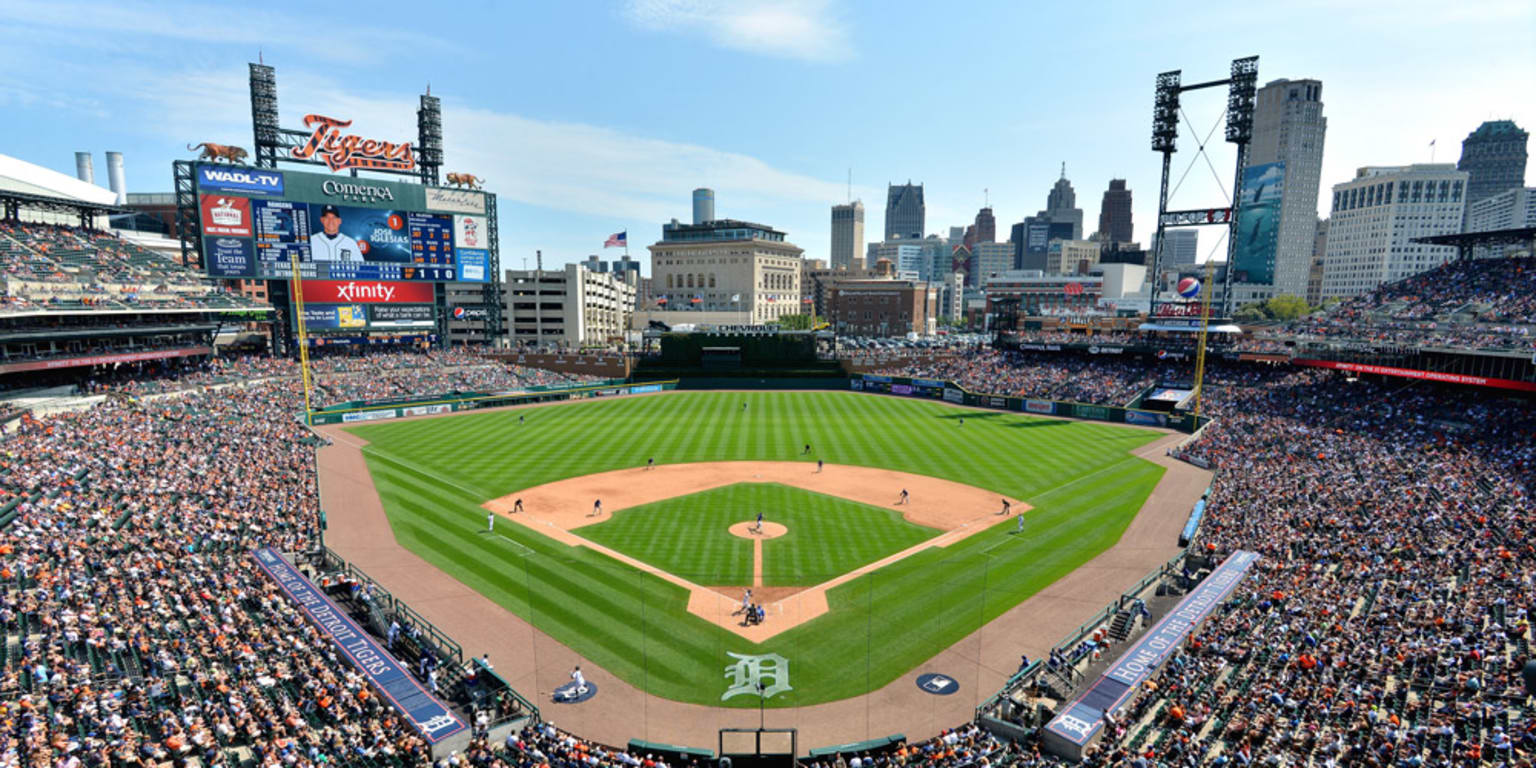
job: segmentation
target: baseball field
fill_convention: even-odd
[[[1113,545],[1161,478],[1163,469],[1128,452],[1159,437],[1153,432],[1093,422],[1073,422],[952,407],[938,402],[835,392],[692,392],[576,403],[352,427],[347,430],[367,442],[364,455],[398,543],[642,691],[674,700],[714,706],[757,707],[757,696],[731,696],[729,668],[738,655],[773,655],[784,660],[786,688],[768,700],[768,707],[802,706],[857,696],[890,682]],[[746,628],[732,612],[747,587],[771,610],[762,626]],[[774,527],[769,536],[745,530],[759,513]],[[823,594],[821,612],[784,608]]]

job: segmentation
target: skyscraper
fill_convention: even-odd
[[[1098,230],[1104,240],[1110,243],[1128,243],[1133,241],[1132,210],[1132,195],[1124,179],[1112,179],[1103,197],[1099,219]]]
[[[1524,186],[1525,169],[1528,157],[1527,150],[1528,133],[1520,129],[1510,120],[1485,121],[1462,142],[1462,153],[1456,169],[1470,173],[1466,195],[1468,204],[1511,189]]]
[[[925,212],[924,193],[922,184],[914,185],[909,182],[904,185],[888,185],[888,200],[885,213],[885,241],[907,238],[922,238],[925,227]]]
[[[1466,205],[1464,197],[1468,173],[1447,164],[1418,164],[1405,167],[1366,167],[1358,169],[1356,178],[1333,186],[1333,199],[1323,267],[1321,298],[1354,296],[1441,265],[1456,257],[1456,247],[1414,243],[1415,238],[1461,232]]]
[[[1174,229],[1170,228],[1164,231],[1164,249],[1161,257],[1163,268],[1175,270],[1181,266],[1195,265],[1198,258],[1198,231],[1193,228],[1182,228]],[[1158,246],[1154,235],[1153,248]]]
[[[1070,223],[1072,227],[1072,236],[1066,239],[1082,240],[1082,229],[1083,213],[1081,209],[1076,207],[1075,191],[1065,175],[1065,163],[1063,163],[1060,177],[1048,194],[1047,209],[1041,213],[1053,223]]]
[[[974,224],[974,242],[979,243],[991,243],[996,241],[996,220],[991,207],[983,207],[977,214]]]
[[[1266,183],[1272,198],[1278,185],[1278,207],[1254,208],[1246,218],[1240,211],[1239,227],[1251,221],[1260,230],[1249,246],[1240,244],[1237,262],[1238,273],[1265,277],[1233,286],[1233,299],[1238,305],[1279,295],[1305,296],[1311,266],[1326,125],[1321,98],[1321,82],[1314,79],[1288,80],[1278,78],[1256,91],[1253,136],[1249,151],[1245,180],[1244,191],[1263,198]],[[1248,263],[1250,256],[1265,263],[1256,267]],[[1242,205],[1256,205],[1261,201],[1245,198]]]
[[[831,206],[831,237],[830,264],[833,269],[863,269],[862,253],[864,249],[864,208],[861,201],[856,200],[848,204]]]

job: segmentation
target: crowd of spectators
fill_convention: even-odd
[[[1411,382],[1348,381],[1330,372],[1213,363],[1207,407],[1217,418],[1185,452],[1218,470],[1195,551],[1214,562],[1241,548],[1264,555],[1243,585],[1109,724],[1105,741],[1088,759],[1089,766],[1365,765],[1390,766],[1521,765],[1536,755],[1536,722],[1520,689],[1519,667],[1529,657],[1536,596],[1536,410],[1529,401]],[[111,398],[87,410],[21,420],[0,445],[0,508],[15,514],[0,543],[0,765],[420,765],[427,749],[245,556],[253,547],[311,550],[318,530],[312,438],[292,416],[302,407],[292,362],[245,356],[211,361],[169,379],[114,385],[135,392],[186,389],[178,398]],[[1189,366],[985,350],[886,371],[892,375],[949,379],[980,392],[1119,404],[1149,384],[1187,378]],[[457,766],[688,768],[581,740],[543,723],[438,761]],[[889,751],[816,760],[816,768],[1031,766],[1052,764],[1035,743],[1008,744],[967,723],[927,741]],[[317,360],[322,379],[378,378],[419,394],[445,381],[475,385],[484,360],[463,353],[398,351]]]
[[[1302,340],[1358,341],[1402,345],[1447,346],[1498,349],[1536,349],[1536,258],[1501,258],[1455,261],[1405,279],[1380,286],[1373,292],[1346,300],[1326,310],[1285,326],[1283,335]]]
[[[969,390],[981,393],[1046,399],[1116,406],[1124,406],[1152,384],[1173,382],[1189,377],[1187,365],[1180,368],[1147,364],[1138,360],[1116,360],[1051,353],[1013,352],[986,349],[977,352],[923,360],[914,360],[880,369],[876,374],[952,381]]]
[[[4,300],[0,308],[11,311],[62,309],[128,309],[149,307],[163,309],[250,308],[257,306],[252,300],[227,291],[170,258],[138,246],[111,233],[65,226],[0,221],[0,260],[5,274]]]
[[[1536,753],[1536,721],[1521,687],[1520,668],[1531,656],[1531,618],[1536,609],[1536,501],[1536,411],[1528,401],[1413,384],[1354,381],[1316,371],[1280,373],[1262,386],[1229,386],[1216,390],[1208,401],[1217,418],[1188,452],[1219,469],[1196,548],[1216,562],[1240,548],[1264,555],[1244,585],[1109,725],[1110,736],[1089,765],[1129,765],[1138,760],[1168,765],[1393,765],[1526,765]]]

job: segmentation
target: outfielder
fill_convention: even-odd
[[[495,512],[490,512],[492,513],[488,513],[487,526],[487,533],[492,533],[494,530],[494,524],[496,517]]]

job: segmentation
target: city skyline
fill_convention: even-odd
[[[275,2],[235,28],[203,21],[191,6],[16,2],[0,8],[10,38],[0,57],[13,75],[0,89],[10,119],[0,129],[0,152],[72,175],[75,151],[92,151],[100,172],[105,150],[123,150],[130,192],[169,192],[171,163],[196,141],[251,144],[245,65],[260,56],[276,68],[283,124],[295,127],[306,112],[340,113],[364,135],[413,140],[415,99],[429,85],[443,99],[446,170],[476,173],[500,196],[503,268],[517,268],[539,248],[550,265],[585,259],[613,231],[628,230],[635,243],[652,242],[670,218],[690,219],[690,190],[707,186],[720,194],[719,217],[757,221],[782,230],[812,258],[828,258],[830,206],[863,199],[868,233],[883,233],[885,182],[924,184],[927,235],[970,222],[990,202],[1000,235],[1036,211],[1065,161],[1091,233],[1100,193],[1112,178],[1124,178],[1134,198],[1135,241],[1150,244],[1157,202],[1158,158],[1147,146],[1155,74],[1181,68],[1187,82],[1224,77],[1231,58],[1259,54],[1259,81],[1317,79],[1327,84],[1329,126],[1320,182],[1323,194],[1364,166],[1456,161],[1461,140],[1486,119],[1510,119],[1527,131],[1536,121],[1536,107],[1517,94],[1536,91],[1536,66],[1520,33],[1536,20],[1528,4],[1494,3],[1403,11],[1401,4],[1301,5],[1327,18],[1302,35],[1274,36],[1263,9],[1234,8],[1219,19],[1120,5],[1124,25],[1094,33],[1104,52],[1045,84],[1030,83],[1028,99],[1008,99],[1018,74],[1064,57],[1065,39],[1009,51],[946,41],[918,58],[883,44],[917,31],[917,22],[863,3],[805,1],[724,5],[657,1],[619,3],[596,13],[561,7],[442,9],[436,23],[413,30],[359,21],[351,33],[322,47],[295,31],[313,24],[307,6]],[[1197,159],[1170,206],[1219,205],[1233,184],[1231,144],[1210,142],[1215,178],[1192,151],[1219,114],[1225,94],[1189,98],[1173,177]],[[1099,15],[1054,7],[1039,13],[998,3],[985,10],[1001,29],[1022,18],[1054,29],[1097,25]],[[984,121],[954,121],[940,110],[892,107],[898,94],[931,92],[988,106]],[[1486,42],[1474,64],[1399,55],[1461,35]],[[751,92],[777,104],[775,116],[717,99],[719,92]],[[591,46],[555,44],[551,31],[580,25]],[[1222,41],[1192,53],[1181,36],[1203,34]],[[454,57],[401,56],[395,50],[453,50]],[[1217,244],[1213,230],[1201,238],[1201,259]],[[513,45],[496,44],[498,29],[513,29]],[[395,18],[387,1],[370,18]]]

